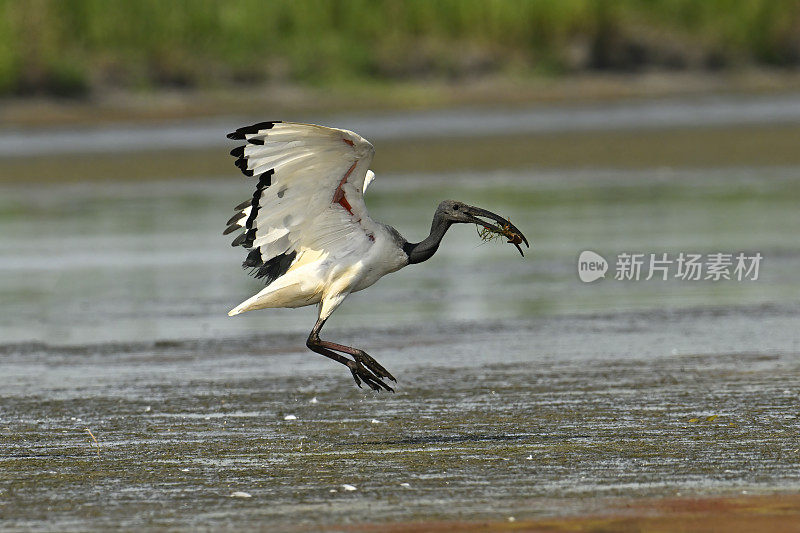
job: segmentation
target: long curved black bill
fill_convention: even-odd
[[[472,218],[474,223],[478,224],[498,233],[502,234],[508,238],[508,242],[514,244],[524,258],[524,254],[520,244],[524,243],[529,248],[530,246],[527,239],[519,229],[508,220],[496,214],[484,209],[472,206],[468,206],[465,213]],[[490,219],[500,224],[499,226],[489,223],[476,217],[481,217]]]

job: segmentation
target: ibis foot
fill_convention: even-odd
[[[385,383],[381,378],[388,378],[396,383],[396,379],[381,364],[362,350],[320,339],[319,333],[326,319],[318,319],[306,342],[308,348],[317,353],[334,360],[348,367],[351,371],[354,380],[361,389],[362,381],[375,391],[385,390],[394,393],[394,389]],[[353,360],[349,359],[338,352],[352,356]]]
[[[359,361],[348,361],[347,365],[350,369],[354,380],[360,389],[362,381],[375,391],[385,390],[389,392],[394,392],[394,389],[388,385],[371,371],[366,368]]]
[[[360,363],[378,377],[383,378],[388,378],[396,383],[397,381],[392,374],[387,371],[384,367],[368,354],[362,350],[354,349],[352,355],[356,361]]]

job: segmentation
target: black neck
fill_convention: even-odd
[[[428,260],[435,254],[444,235],[451,225],[451,221],[445,219],[437,212],[434,216],[429,237],[418,243],[407,243],[402,247],[409,258],[409,264],[416,264]]]

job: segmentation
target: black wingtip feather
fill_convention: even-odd
[[[244,158],[244,154],[245,146],[243,145],[235,148],[230,151],[230,155],[239,158]]]
[[[255,248],[251,250],[246,259],[242,264],[244,268],[261,267],[264,263],[261,256],[260,250],[259,248]]]
[[[257,266],[248,264],[251,256],[255,259],[254,253],[250,254],[243,264],[243,268],[252,268],[251,275],[258,279],[265,279],[268,285],[287,272],[291,266],[296,256],[296,251],[279,255],[274,257],[268,261]],[[260,252],[258,257],[260,261]]]
[[[259,180],[257,188],[261,190],[265,189],[271,185],[271,178],[274,174],[275,170],[274,169],[270,169],[259,176]]]
[[[227,139],[238,140],[244,140],[246,135],[254,134],[261,130],[269,129],[273,128],[275,124],[282,122],[280,121],[270,121],[266,122],[262,122],[239,128],[235,131],[227,135]]]
[[[248,163],[246,159],[241,157],[236,160],[234,164],[240,169],[243,174],[251,178],[254,174],[253,170],[247,168]]]
[[[240,220],[240,219],[245,217],[245,213],[243,212],[239,212],[232,216],[226,223],[226,225],[229,225],[234,224]]]
[[[252,203],[252,197],[246,200],[238,205],[234,207],[234,210],[242,210],[251,205]]]

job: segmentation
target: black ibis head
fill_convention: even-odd
[[[508,239],[508,243],[514,244],[522,256],[525,256],[520,245],[524,243],[529,248],[528,241],[521,231],[507,219],[487,210],[457,201],[451,200],[445,200],[440,203],[436,212],[444,219],[452,223],[472,223],[484,228],[495,234],[500,235]]]

